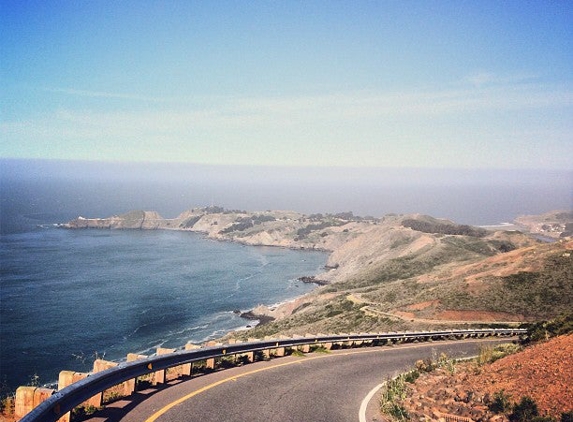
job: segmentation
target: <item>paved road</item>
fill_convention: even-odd
[[[173,422],[242,422],[246,421],[261,422],[341,422],[358,421],[359,409],[362,401],[374,387],[390,377],[410,368],[416,360],[436,356],[443,352],[452,357],[461,357],[478,354],[479,347],[496,340],[470,340],[466,341],[425,343],[396,346],[340,350],[327,354],[311,354],[301,357],[292,356],[235,368],[196,378],[159,390],[151,390],[137,394],[135,400],[116,403],[93,421],[111,421],[138,422],[144,421]],[[367,421],[380,420],[370,414]]]

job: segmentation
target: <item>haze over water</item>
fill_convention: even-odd
[[[306,213],[330,213],[353,211],[355,215],[380,217],[388,213],[423,213],[465,224],[481,225],[507,222],[522,214],[539,214],[553,209],[573,209],[573,171],[528,170],[465,170],[433,169],[273,167],[251,166],[214,166],[171,163],[102,163],[79,161],[24,160],[2,160],[2,232],[19,230],[31,225],[66,221],[80,215],[87,217],[105,217],[137,209],[158,211],[163,217],[172,218],[189,208],[216,205],[231,209],[254,211],[271,209],[290,210]]]

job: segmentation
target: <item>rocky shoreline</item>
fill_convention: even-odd
[[[341,312],[362,310],[353,317],[364,322],[363,315],[387,325],[393,320],[403,324],[423,324],[448,321],[477,323],[472,310],[483,311],[480,307],[460,310],[451,298],[454,290],[459,297],[475,295],[487,287],[485,282],[492,277],[506,277],[518,272],[539,270],[542,264],[541,257],[562,249],[567,253],[566,239],[536,251],[529,249],[541,243],[532,236],[506,227],[486,230],[418,214],[402,215],[391,214],[378,218],[364,218],[348,213],[307,215],[290,211],[249,212],[210,207],[187,210],[174,219],[164,219],[158,213],[150,211],[135,211],[106,218],[78,218],[61,226],[70,229],[96,228],[101,229],[178,230],[200,233],[213,240],[233,242],[251,246],[268,246],[301,250],[324,251],[330,253],[321,274],[301,276],[298,281],[319,286],[313,292],[287,303],[271,307],[261,305],[243,313],[245,320],[257,320],[268,326],[304,310],[305,315],[336,315]],[[538,230],[550,230],[554,237],[562,230],[568,231],[573,223],[573,213],[553,212],[536,217],[528,217],[528,221],[543,221]],[[411,286],[432,290],[418,300],[413,294],[402,298],[404,289]],[[353,288],[369,286],[371,298],[362,299],[363,293],[353,294]],[[503,321],[521,321],[518,314],[505,312]],[[488,309],[489,321],[495,321],[501,309]],[[317,324],[305,329],[327,329],[324,325]],[[356,306],[350,306],[342,298],[351,297]],[[338,304],[327,304],[334,299],[339,300]],[[540,262],[532,267],[533,258]],[[392,282],[380,284],[377,280]]]
[[[328,285],[331,283],[328,281],[316,278],[316,276],[302,276],[304,277],[299,277],[298,280],[306,284],[315,284],[319,286],[323,286]]]
[[[252,310],[248,310],[250,311],[243,312],[239,314],[240,317],[251,321],[258,321],[258,325],[262,325],[266,324],[275,320],[275,318],[271,316],[263,314],[257,314]]]

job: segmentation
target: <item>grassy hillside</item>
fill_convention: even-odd
[[[570,308],[573,301],[573,240],[550,243],[532,243],[503,253],[499,248],[500,236],[496,234],[483,237],[452,235],[437,238],[436,242],[419,249],[415,253],[393,258],[368,266],[348,280],[322,287],[300,303],[290,316],[253,329],[248,335],[258,337],[277,334],[298,334],[326,332],[354,332],[449,327],[455,324],[480,326],[533,321],[555,317]],[[502,241],[504,245],[512,244],[511,234]]]
[[[361,218],[350,213],[306,215],[288,211],[250,212],[211,207],[188,210],[175,219],[167,220],[152,212],[134,212],[105,219],[77,219],[67,225],[71,228],[109,228],[170,229],[199,231],[212,238],[254,245],[264,245],[303,249],[318,249],[331,252],[324,272],[315,278],[327,284],[293,304],[273,309],[261,307],[256,312],[262,315],[280,319],[246,334],[260,336],[278,334],[385,330],[447,326],[462,324],[518,323],[553,317],[573,304],[573,240],[564,236],[571,215],[563,212],[524,217],[519,221],[540,233],[549,233],[561,239],[554,243],[545,243],[521,232],[504,230],[493,231],[417,214],[409,215],[387,215],[381,218]]]

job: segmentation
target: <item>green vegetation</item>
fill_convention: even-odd
[[[531,397],[523,396],[518,403],[512,402],[511,397],[503,389],[494,393],[493,398],[484,401],[490,411],[496,414],[506,414],[510,422],[557,422],[552,416],[541,416],[536,403]],[[559,421],[564,422],[573,422],[573,412],[563,412]]]
[[[297,237],[294,240],[298,241],[306,238],[314,231],[322,230],[329,227],[338,226],[345,224],[345,222],[338,221],[334,220],[330,220],[328,221],[323,221],[319,223],[314,224],[310,224],[302,228],[298,229],[296,233]]]
[[[145,215],[144,211],[135,210],[137,211],[131,211],[120,216],[123,221],[129,225],[132,225],[139,222],[144,219]]]
[[[518,345],[511,343],[504,343],[493,347],[489,346],[480,347],[477,359],[478,366],[482,366],[486,364],[490,364],[506,356],[517,352],[521,349]]]
[[[219,234],[228,234],[234,232],[240,231],[244,231],[254,226],[254,224],[251,218],[250,217],[247,217],[243,218],[239,218],[230,226],[220,231],[219,230]]]
[[[547,339],[553,337],[573,333],[573,310],[562,314],[556,318],[548,321],[537,322],[529,325],[527,335],[525,338],[524,342],[535,342]]]
[[[512,413],[509,416],[509,420],[512,422],[530,422],[534,420],[539,414],[538,410],[537,405],[534,400],[527,396],[524,396],[518,404],[514,405]]]
[[[11,416],[14,414],[15,406],[15,391],[11,390],[8,386],[6,379],[4,378],[0,384],[0,417],[3,415],[7,416]]]
[[[380,408],[383,413],[392,417],[396,420],[401,421],[409,420],[409,416],[405,408],[402,404],[403,400],[407,397],[407,387],[406,374],[403,374],[395,378],[387,381],[382,392],[380,403]]]
[[[504,277],[492,278],[488,284],[488,289],[478,292],[470,292],[462,284],[443,292],[442,303],[446,308],[456,310],[465,310],[469,309],[496,312],[506,312],[512,314],[519,314],[532,319],[547,319],[559,314],[569,311],[573,300],[573,258],[562,254],[549,257],[542,271],[534,272],[521,272]]]
[[[301,351],[297,349],[296,349],[291,352],[292,357],[293,356],[300,357],[304,357],[307,355]]]
[[[415,368],[396,377],[386,382],[382,391],[380,402],[381,412],[395,419],[394,420],[402,421],[411,420],[403,404],[403,402],[408,395],[408,384],[414,384],[423,372],[431,372],[437,368],[446,368],[450,373],[454,373],[452,368],[456,361],[449,358],[443,353],[436,359],[429,358],[417,361],[415,364]]]
[[[497,414],[504,413],[508,412],[511,408],[511,396],[506,394],[504,390],[501,390],[494,393],[492,401],[487,404],[489,410]]]
[[[254,216],[242,217],[238,217],[232,225],[220,231],[219,234],[228,234],[234,232],[239,232],[247,230],[257,225],[267,222],[276,221],[275,217],[268,215],[252,215]]]
[[[203,217],[201,215],[197,216],[191,217],[186,220],[180,224],[180,227],[183,228],[191,228]]]
[[[431,221],[415,219],[405,219],[402,223],[403,226],[420,232],[435,234],[456,235],[460,235],[474,237],[482,237],[486,236],[488,232],[486,230],[466,225],[458,225],[453,223],[443,222],[433,219]]]

